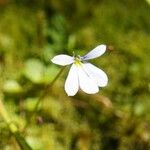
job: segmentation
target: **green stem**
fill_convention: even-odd
[[[7,124],[10,131],[14,136],[19,145],[22,150],[32,150],[32,149],[28,144],[24,138],[20,133],[17,127],[11,120],[8,114],[6,109],[5,108],[4,104],[3,103],[1,99],[0,102],[0,114],[5,122]]]
[[[37,111],[40,104],[42,100],[47,94],[52,87],[60,76],[65,68],[64,66],[58,73],[55,77],[51,82],[51,83],[46,86],[43,93],[42,93],[37,102],[35,105],[32,116],[31,115],[31,119],[33,115],[34,117],[34,115]]]

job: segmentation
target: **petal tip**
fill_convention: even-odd
[[[105,44],[101,44],[101,46],[100,44],[101,50],[106,51],[107,46]]]
[[[65,91],[67,95],[67,96],[72,97],[70,96],[75,96],[77,94],[75,93],[70,93],[65,90]]]
[[[55,63],[55,57],[53,57],[50,61],[53,63]]]
[[[74,96],[74,94],[72,95],[73,94],[68,94],[66,95],[70,97]]]
[[[52,59],[50,61],[54,63],[53,61],[54,61],[52,57]]]

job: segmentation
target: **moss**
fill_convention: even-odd
[[[13,122],[19,127],[20,132],[35,149],[52,149],[64,150],[77,149],[82,150],[86,149],[95,150],[135,150],[146,150],[150,149],[150,132],[149,128],[150,122],[149,109],[150,111],[149,99],[150,85],[149,81],[150,71],[149,69],[150,63],[149,59],[150,55],[149,47],[150,49],[150,21],[149,17],[150,11],[150,7],[146,1],[134,0],[124,0],[120,1],[104,0],[99,1],[95,0],[88,2],[84,0],[66,1],[68,0],[28,1],[22,2],[15,0],[13,1],[5,1],[0,2],[0,80],[0,99],[4,98],[5,104],[8,109]],[[74,97],[70,97],[66,96],[63,87],[67,72],[60,78],[42,101],[37,112],[33,112],[35,104],[42,92],[44,88],[54,77],[59,68],[50,65],[50,60],[54,55],[63,53],[72,55],[73,50],[77,54],[81,54],[86,53],[99,44],[107,43],[107,52],[100,58],[93,60],[93,63],[104,70],[108,74],[109,80],[108,86],[100,90],[99,95],[95,96],[90,96],[80,92]],[[19,149],[17,143],[13,137],[10,138],[10,133],[1,117],[0,120],[0,149]],[[17,93],[17,97],[13,95],[7,95],[3,88],[8,80],[12,80],[20,85],[23,92]],[[24,72],[27,60],[38,60],[38,65],[44,67],[44,74],[37,67],[33,68],[29,63],[30,73],[26,78]],[[43,81],[38,84],[34,82],[37,78],[38,74],[33,74],[40,72]]]

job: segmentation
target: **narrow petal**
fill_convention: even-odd
[[[89,77],[90,75],[92,79],[93,78],[97,83],[99,87],[103,87],[107,85],[108,81],[108,78],[105,72],[95,66],[90,63],[85,63],[84,65],[86,70],[87,70],[88,75],[89,73]]]
[[[60,54],[62,55],[58,55],[56,56],[52,59],[50,60],[54,63],[62,66],[70,65],[69,64],[73,63],[74,60],[73,57],[72,57],[68,55]]]
[[[105,53],[106,49],[106,45],[100,45],[98,46],[92,50],[87,54],[84,56],[80,58],[83,60],[87,60],[99,57],[100,56]]]
[[[94,80],[88,76],[88,75],[84,69],[84,64],[82,64],[82,65],[77,67],[78,71],[79,85],[81,89],[82,90],[86,93],[90,94],[94,94],[98,92],[99,91],[97,83],[94,81],[96,80]]]
[[[79,84],[78,77],[77,68],[75,64],[73,64],[70,69],[68,76],[65,83],[65,90],[68,96],[74,96],[77,92],[79,88]]]

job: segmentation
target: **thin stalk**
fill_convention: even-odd
[[[0,114],[5,122],[7,124],[10,131],[14,136],[17,142],[22,150],[32,150],[32,149],[28,143],[27,143],[25,139],[20,133],[17,127],[11,120],[6,109],[5,108],[5,107],[1,99],[0,102]]]
[[[42,100],[47,94],[52,87],[60,76],[65,68],[64,66],[58,73],[55,77],[51,82],[51,83],[46,86],[43,93],[42,93],[37,102],[33,111],[34,114],[36,111],[37,111],[41,101],[42,101]]]

